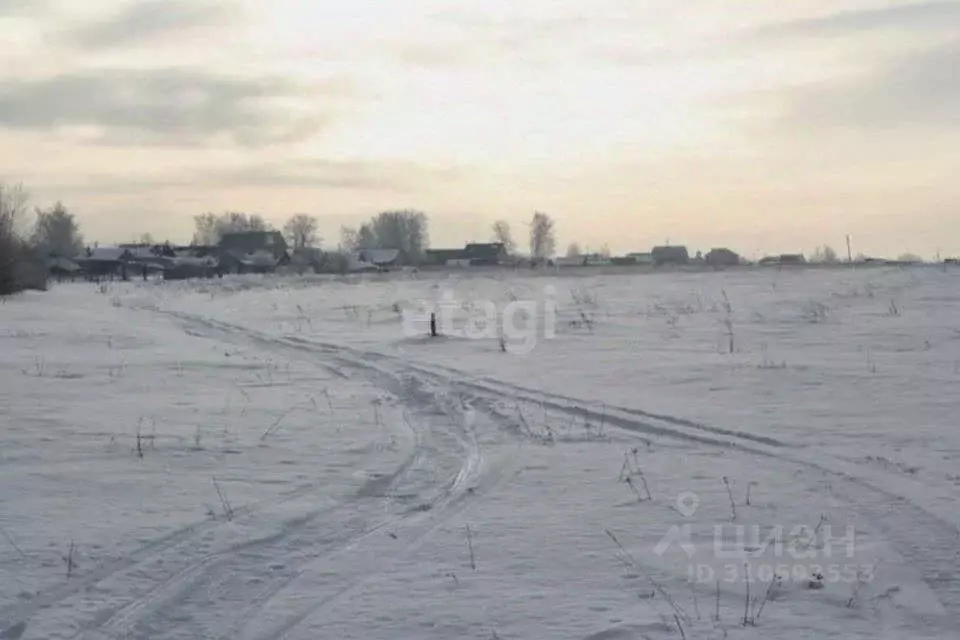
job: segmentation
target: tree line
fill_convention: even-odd
[[[25,256],[75,258],[84,251],[84,241],[76,216],[61,202],[45,208],[35,207],[30,211],[28,194],[21,185],[8,185],[0,182],[0,293],[8,292],[13,286],[15,267]],[[424,212],[410,209],[382,211],[356,227],[341,226],[337,249],[325,252],[345,257],[345,253],[366,249],[396,249],[405,253],[413,263],[422,261],[430,245],[429,218]],[[233,211],[218,214],[208,212],[194,217],[194,231],[191,244],[199,246],[217,245],[225,233],[281,230],[294,254],[309,249],[319,249],[324,240],[319,234],[319,219],[307,213],[297,213],[288,218],[279,229],[275,229],[262,215]],[[556,254],[556,223],[550,215],[536,210],[526,225],[528,254],[534,261],[546,261]],[[519,243],[509,222],[501,219],[492,223],[489,240],[503,244],[507,255],[516,256],[519,251]],[[829,264],[843,261],[832,247],[823,244],[809,255],[811,262]],[[576,241],[566,248],[567,257],[582,257],[585,252]],[[146,232],[139,239],[141,244],[156,245],[152,235]],[[919,262],[920,258],[910,253],[899,256],[900,261]],[[609,258],[610,250],[605,244],[598,253]],[[855,260],[862,261],[865,257],[858,254]]]
[[[0,295],[16,290],[16,273],[27,261],[41,262],[53,257],[72,259],[79,257],[86,249],[78,218],[60,201],[48,207],[29,207],[29,197],[23,186],[0,183]],[[403,251],[413,263],[422,261],[430,245],[429,218],[424,212],[410,209],[380,212],[356,227],[342,227],[336,253],[342,254],[363,249],[395,249]],[[208,212],[194,217],[194,232],[190,243],[197,246],[217,245],[226,233],[276,230],[262,215],[233,211],[218,214]],[[297,213],[287,219],[280,229],[294,253],[318,247],[324,242],[319,233],[318,217],[305,213]],[[546,260],[553,256],[556,249],[556,224],[550,215],[538,211],[533,214],[529,224],[529,254],[533,259]],[[508,255],[517,255],[518,245],[509,222],[499,219],[491,225],[490,241],[502,243]],[[144,233],[138,239],[140,244],[157,245],[151,233]]]
[[[339,252],[349,252],[367,249],[396,249],[402,251],[414,262],[422,261],[430,245],[429,218],[423,211],[406,209],[381,212],[356,227],[341,226],[338,247]],[[194,217],[195,229],[192,243],[196,245],[216,245],[226,233],[265,231],[275,230],[261,215],[238,212],[226,212],[221,214],[206,213]],[[299,212],[288,219],[281,229],[294,253],[311,248],[319,248],[323,241],[318,232],[319,224],[317,217]],[[556,226],[552,217],[542,212],[535,212],[529,224],[529,247],[531,258],[547,259],[554,255],[556,247]],[[516,254],[518,248],[509,222],[498,219],[491,227],[490,241],[502,243],[510,256]]]

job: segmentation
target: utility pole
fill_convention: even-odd
[[[846,241],[848,257],[848,263],[852,264],[852,258],[851,241],[850,236],[848,233],[846,236]]]

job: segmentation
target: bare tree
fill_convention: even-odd
[[[579,244],[573,241],[568,247],[566,253],[566,257],[571,258],[575,258],[583,256],[581,248]]]
[[[0,183],[0,295],[6,295],[19,290],[18,281],[16,274],[18,261],[23,250],[23,244],[17,232],[21,219],[25,213],[28,197],[22,185],[7,185]]]
[[[43,260],[28,245],[23,236],[24,224],[24,216],[27,210],[28,195],[21,185],[8,185],[0,184],[0,296],[14,293],[27,289],[35,289],[42,290],[46,288],[47,270]]]
[[[492,224],[492,236],[494,241],[503,244],[507,255],[514,255],[516,247],[512,234],[510,226],[508,222],[504,220],[498,220]]]
[[[193,239],[193,245],[214,245],[219,243],[224,234],[236,232],[255,231],[268,231],[270,227],[263,217],[257,214],[247,214],[240,212],[226,212],[220,215],[209,213],[195,216],[195,226],[196,230]]]
[[[359,246],[359,235],[357,229],[345,226],[341,226],[340,233],[340,246],[343,251],[355,251]]]
[[[0,182],[0,232],[9,235],[16,235],[20,223],[27,209],[28,195],[22,185],[7,185]]]
[[[545,260],[553,256],[555,252],[556,241],[555,228],[555,224],[552,218],[544,212],[535,212],[532,219],[530,227],[530,246],[531,256],[535,259]]]
[[[416,262],[421,260],[429,244],[427,216],[423,212],[412,210],[398,210],[383,212],[374,217],[369,223],[378,248],[393,249],[398,249],[404,252],[412,261]]]
[[[316,218],[307,214],[301,213],[293,216],[288,220],[284,226],[284,231],[287,236],[294,251],[299,251],[315,245],[319,240],[317,233],[318,222]]]
[[[74,258],[83,251],[83,242],[75,216],[67,210],[62,203],[58,202],[54,206],[47,209],[36,208],[36,220],[32,238],[33,243],[43,255],[54,255],[67,258]]]
[[[154,238],[151,233],[147,232],[140,235],[139,240],[138,239],[139,244],[148,245],[153,246],[157,244]]]
[[[380,213],[356,229],[349,227],[341,227],[341,248],[346,251],[361,249],[397,249],[402,251],[414,262],[421,260],[427,247],[429,246],[428,219],[423,212],[409,210],[399,210]]]
[[[839,262],[838,254],[836,252],[833,248],[827,245],[823,245],[815,250],[811,257],[811,262],[826,264],[835,264]]]
[[[378,240],[372,224],[368,223],[364,223],[360,227],[357,233],[356,249],[370,249],[379,248]]]

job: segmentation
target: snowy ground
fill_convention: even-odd
[[[0,639],[357,639],[912,638],[960,638],[960,399],[960,273],[927,268],[641,275],[409,274],[339,278],[240,277],[208,282],[65,285],[0,303]],[[428,310],[438,311],[443,338],[426,339]],[[484,309],[492,304],[506,323],[483,324]]]

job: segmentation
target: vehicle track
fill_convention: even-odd
[[[216,536],[216,532],[229,524],[222,518],[206,518],[173,530],[138,547],[123,557],[103,563],[95,568],[40,594],[25,604],[11,606],[0,610],[0,621],[5,621],[9,624],[29,619],[39,611],[52,609],[67,600],[95,588],[108,580],[127,578],[152,564],[165,564],[168,554],[178,558],[190,555],[185,549],[199,550],[203,548],[201,539],[208,536]],[[277,507],[305,498],[320,487],[319,482],[310,482],[278,495],[235,507],[233,519],[229,526],[247,525],[262,517],[262,510],[266,507]],[[410,451],[396,470],[384,477],[385,481],[393,478],[413,462],[415,451]],[[221,554],[230,552],[230,548],[201,555],[197,561],[211,561]],[[302,518],[317,518],[336,506],[332,505],[305,514]],[[254,545],[269,540],[265,538],[261,540],[249,540],[246,544]],[[298,522],[290,522],[288,526],[295,527]]]
[[[428,367],[409,362],[395,355],[312,341],[298,336],[274,337],[239,326],[185,314],[173,314],[188,322],[197,322],[214,330],[245,334],[295,355],[297,351],[314,353],[332,360],[340,366],[373,376],[398,378],[411,375],[458,392],[465,399],[491,408],[494,403],[525,402],[546,407],[559,414],[604,421],[609,426],[634,435],[654,435],[715,446],[789,462],[817,471],[835,483],[835,492],[863,518],[885,534],[898,553],[921,574],[921,578],[938,597],[951,624],[960,624],[960,554],[956,551],[958,540],[957,523],[910,500],[892,490],[892,486],[905,480],[877,475],[867,476],[855,465],[828,455],[806,450],[779,440],[634,409],[607,405],[600,409],[590,408],[588,402],[561,395],[471,376],[455,369],[432,364]],[[925,532],[922,545],[917,543],[918,532]]]
[[[465,498],[479,495],[478,488],[489,486],[491,478],[481,478],[481,474],[500,473],[495,467],[481,469],[484,460],[481,449],[470,431],[449,415],[450,407],[428,391],[413,389],[407,380],[388,376],[376,376],[365,370],[360,372],[414,407],[413,421],[406,409],[396,421],[413,431],[414,447],[390,475],[369,481],[352,497],[328,508],[316,509],[288,522],[269,535],[253,539],[211,553],[196,541],[208,526],[183,530],[145,547],[121,561],[59,591],[50,592],[28,610],[18,610],[12,621],[24,620],[40,609],[61,608],[66,619],[76,609],[86,620],[72,637],[93,640],[120,638],[210,637],[226,627],[231,630],[220,637],[235,637],[275,595],[303,576],[314,574],[346,554],[360,554],[371,572],[378,568],[369,564],[372,541],[393,540],[386,531],[403,528],[408,550],[468,504]],[[344,577],[337,590],[299,616],[312,615],[320,605],[328,607],[371,577],[362,571]],[[73,601],[85,590],[122,595],[119,602],[97,607],[93,612]],[[433,412],[431,431],[421,431],[419,422],[425,413]],[[296,625],[288,620],[277,623],[289,629]],[[390,551],[395,558],[404,555],[395,548]],[[218,612],[199,611],[216,605]]]
[[[416,437],[403,460],[388,474],[370,479],[353,494],[345,497],[330,507],[312,510],[287,521],[270,535],[250,539],[211,554],[199,555],[195,547],[182,545],[171,558],[157,558],[148,566],[138,566],[138,571],[147,576],[148,586],[119,608],[105,609],[98,614],[94,623],[74,637],[93,638],[127,637],[129,631],[137,626],[138,621],[206,586],[224,581],[224,576],[236,571],[234,564],[239,559],[274,558],[282,555],[308,557],[306,539],[321,539],[332,553],[355,538],[382,529],[390,520],[377,505],[357,505],[366,498],[376,498],[379,491],[387,491],[402,478],[422,455]],[[286,564],[282,568],[264,572],[274,579],[281,579],[292,571]],[[272,562],[276,567],[283,563]]]
[[[291,356],[301,358],[304,351],[326,356],[337,363],[339,370],[352,369],[366,375],[395,380],[405,373],[416,373],[421,377],[458,390],[463,394],[490,399],[521,400],[552,409],[596,420],[602,417],[608,423],[634,433],[638,432],[769,455],[769,448],[788,447],[785,443],[775,439],[701,424],[680,418],[650,413],[639,410],[606,405],[602,409],[590,408],[590,403],[565,396],[486,379],[479,379],[452,368],[432,364],[428,367],[410,362],[398,356],[308,340],[298,337],[276,337],[237,325],[179,312],[162,312],[177,318],[189,325],[203,327],[220,335],[243,336],[265,346],[283,350]]]

